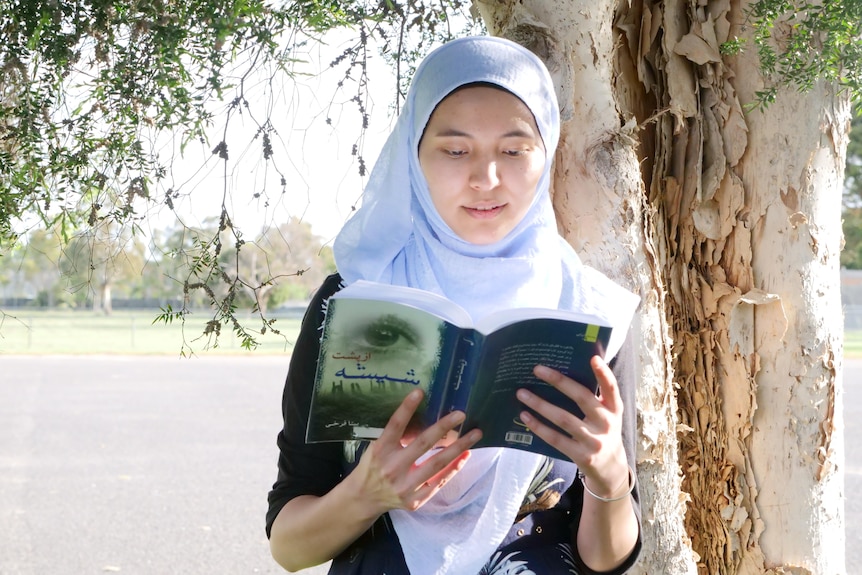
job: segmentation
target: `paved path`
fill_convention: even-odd
[[[0,575],[76,575],[114,573],[133,575],[227,575],[283,573],[270,558],[263,527],[265,496],[275,475],[275,434],[280,424],[280,397],[287,359],[275,357],[178,359],[162,357],[0,357]],[[846,364],[847,485],[847,574],[862,572],[862,360]],[[323,575],[325,568],[304,571],[303,575]]]
[[[280,400],[287,358],[211,358],[187,360],[163,357],[0,357],[0,575],[78,575],[116,572],[131,575],[224,575],[284,573],[270,557],[264,530],[265,496],[275,477],[275,435],[280,425]]]

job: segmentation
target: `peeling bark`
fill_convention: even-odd
[[[564,122],[552,189],[560,230],[588,262],[641,293],[643,302],[631,334],[640,339],[639,428],[639,471],[643,497],[645,549],[635,574],[844,574],[841,411],[842,329],[838,268],[840,244],[840,196],[849,121],[849,103],[826,85],[804,95],[786,91],[765,112],[746,109],[764,86],[753,49],[733,58],[720,54],[721,43],[752,32],[743,28],[746,4],[738,0],[640,0],[560,3],[549,0],[479,0],[477,4],[490,32],[517,40],[545,59],[557,85]]]
[[[652,218],[648,206],[637,152],[639,141],[635,116],[621,114],[617,93],[619,87],[614,69],[618,38],[614,25],[614,1],[562,3],[547,0],[526,2],[481,2],[477,3],[490,32],[517,40],[544,58],[557,84],[563,122],[561,138],[555,161],[553,192],[560,230],[586,261],[640,293],[644,301],[630,333],[639,343],[639,372],[638,405],[639,437],[638,468],[644,512],[644,546],[640,563],[631,572],[675,574],[695,573],[695,562],[683,522],[686,498],[680,488],[675,398],[672,387],[670,348],[665,314],[662,274],[652,242]],[[632,102],[644,101],[639,91],[629,96]],[[553,52],[542,53],[546,46],[553,46]]]
[[[648,200],[658,216],[656,229],[672,333],[680,426],[680,463],[684,474],[683,489],[691,498],[686,521],[701,573],[844,573],[844,558],[840,511],[841,477],[833,467],[842,459],[835,430],[840,383],[840,300],[837,274],[840,225],[840,192],[841,137],[846,136],[847,106],[824,86],[809,95],[786,94],[764,113],[743,111],[763,82],[753,54],[724,59],[717,48],[732,35],[743,35],[744,7],[739,2],[674,0],[660,3],[644,2],[636,11],[649,17],[640,28],[630,23],[620,29],[627,47],[638,47],[625,58],[652,67],[637,78],[647,92],[656,93],[656,110],[651,117],[634,110],[647,136],[655,140]],[[648,26],[649,42],[627,36]],[[662,19],[661,34],[654,33],[656,19]]]

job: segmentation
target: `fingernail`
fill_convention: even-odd
[[[522,389],[518,389],[516,393],[517,398],[522,401],[528,401],[531,397],[531,393],[526,390]]]
[[[462,412],[458,411],[457,412],[453,412],[450,416],[451,420],[453,424],[459,424],[464,421],[466,415]]]
[[[529,424],[532,420],[533,422],[533,418],[528,412],[524,411],[523,413],[522,411],[519,417],[525,424]]]

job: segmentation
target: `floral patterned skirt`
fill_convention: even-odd
[[[567,511],[552,509],[530,514],[513,525],[504,541],[478,575],[579,575],[571,545],[572,534]],[[400,544],[388,516],[384,516],[364,535],[334,560],[329,571],[330,575],[410,575],[404,559]],[[453,573],[450,575],[473,575],[465,573]],[[419,573],[411,575],[432,575]]]

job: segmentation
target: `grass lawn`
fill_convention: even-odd
[[[844,356],[848,358],[853,358],[855,359],[862,358],[862,330],[849,330],[844,333],[845,340],[844,343]]]
[[[0,311],[0,354],[178,354],[182,352],[200,354],[289,354],[299,330],[301,319],[281,318],[274,324],[283,334],[253,334],[260,344],[254,352],[240,348],[240,341],[227,326],[223,326],[217,344],[215,339],[202,336],[203,329],[210,317],[201,312],[188,316],[184,325],[178,322],[168,325],[152,322],[159,312],[155,310],[118,311],[110,316],[91,311],[49,311],[16,309]],[[256,316],[240,317],[246,330],[259,329],[260,323]]]
[[[158,314],[158,310],[117,311],[109,317],[93,311],[50,311],[17,309],[0,311],[0,354],[178,354],[182,353],[252,355],[269,354],[290,354],[302,320],[298,318],[279,318],[275,325],[283,334],[254,334],[260,345],[254,352],[241,349],[239,339],[225,325],[216,347],[215,340],[201,336],[209,316],[199,311],[188,316],[185,326],[176,322],[170,325],[151,323]],[[845,331],[845,358],[862,358],[862,330]],[[260,325],[255,316],[248,315],[240,318],[247,330],[259,329]]]

